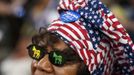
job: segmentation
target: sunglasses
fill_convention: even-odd
[[[76,59],[72,58],[74,55],[73,53],[71,56],[68,54],[63,53],[63,52],[58,50],[54,50],[48,53],[47,50],[46,51],[43,47],[35,45],[36,44],[31,44],[33,45],[30,45],[27,47],[29,56],[33,59],[38,61],[44,57],[44,56],[48,54],[49,56],[49,60],[53,65],[58,66],[59,66],[59,67],[64,65],[67,61],[73,61]]]

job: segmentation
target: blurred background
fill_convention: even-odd
[[[47,27],[51,22],[59,16],[57,13],[56,7],[57,7],[59,0],[0,0],[0,75],[31,75],[30,71],[30,67],[32,59],[31,60],[28,56],[26,47],[30,44],[31,40],[31,37],[38,32],[39,28],[43,26]],[[127,31],[130,35],[133,41],[134,41],[134,25],[133,27],[134,21],[134,0],[102,0],[110,9],[115,15],[126,29]]]

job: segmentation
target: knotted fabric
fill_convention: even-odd
[[[66,14],[66,12],[70,11],[70,10],[79,14],[80,16],[79,18],[74,21],[75,20],[69,19],[72,17],[66,17],[66,19],[64,20],[60,18],[54,21],[48,28],[49,31],[56,34],[56,36],[60,38],[61,39],[78,53],[78,54],[88,67],[89,71],[91,74],[92,75],[111,75],[115,74],[120,75],[134,75],[134,45],[131,39],[128,34],[124,28],[118,20],[113,14],[103,3],[98,0],[60,0],[60,2],[58,8],[59,14],[63,13]],[[68,18],[70,21],[64,21]]]

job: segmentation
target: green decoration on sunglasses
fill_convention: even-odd
[[[51,51],[49,55],[49,59],[51,63],[57,66],[63,66],[65,64],[66,60],[64,55],[63,55],[61,51]]]
[[[49,55],[49,61],[54,65],[59,66],[63,66],[64,65],[66,61],[65,57],[61,51],[54,50],[49,53],[46,51],[48,50],[46,50],[42,47],[38,46],[34,44],[31,45],[27,47],[29,56],[34,59],[38,61],[41,59],[47,54]]]
[[[63,57],[61,55],[57,55],[55,51],[53,54],[53,58],[55,58],[55,62],[53,63],[58,64],[62,64]]]

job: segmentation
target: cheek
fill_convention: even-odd
[[[79,64],[75,64],[73,65],[67,65],[63,67],[54,67],[56,75],[77,75],[77,71],[79,66]]]

